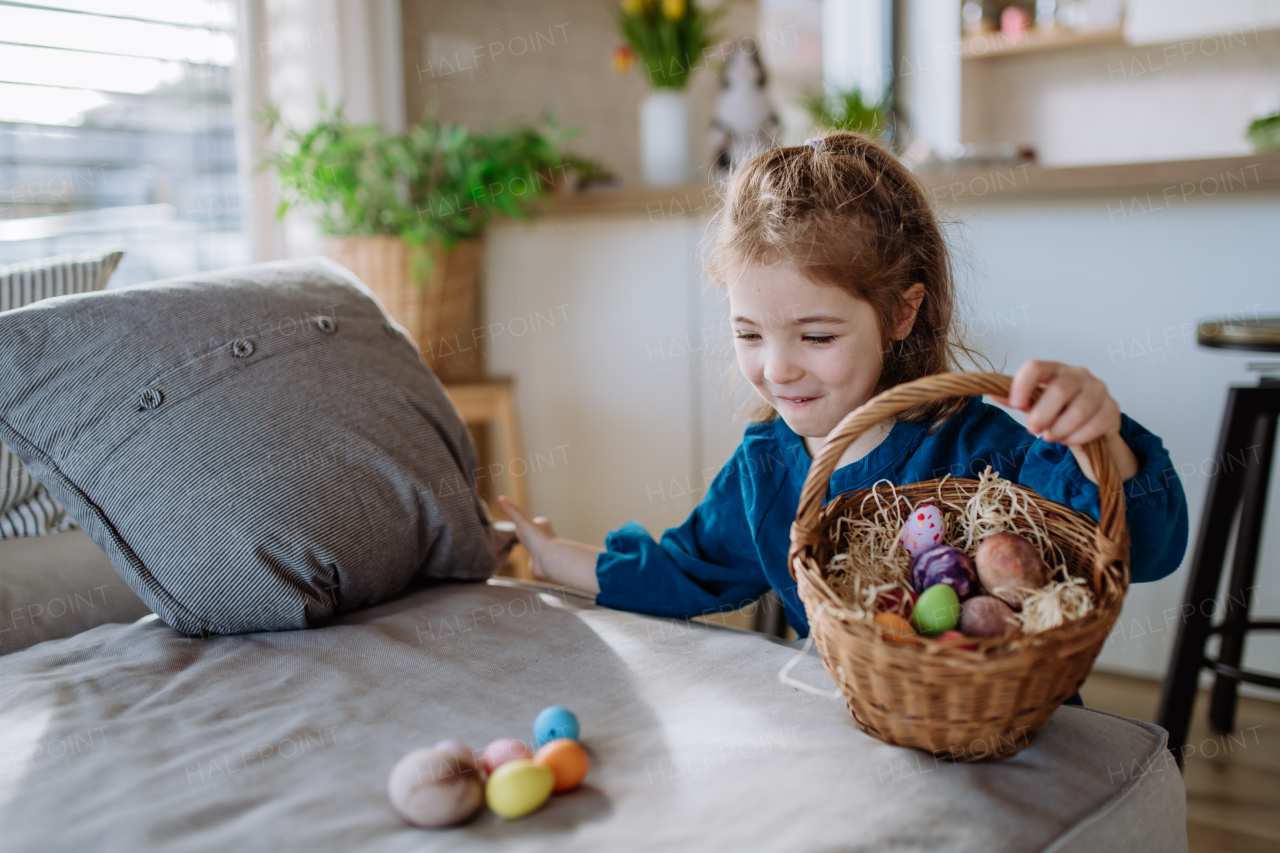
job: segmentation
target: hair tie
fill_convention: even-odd
[[[825,147],[825,138],[812,138],[806,140],[803,144],[813,148],[816,152],[821,153]]]

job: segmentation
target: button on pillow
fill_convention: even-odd
[[[495,530],[475,490],[476,453],[464,424],[411,341],[390,320],[362,283],[332,261],[314,260],[266,264],[94,294],[56,298],[0,316],[0,439],[12,449],[103,550],[126,581],[170,626],[189,634],[223,634],[316,626],[341,612],[387,600],[418,579],[485,579],[503,562],[509,538]]]

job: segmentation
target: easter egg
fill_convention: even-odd
[[[432,748],[440,750],[444,750],[463,753],[474,756],[474,752],[466,745],[459,741],[452,739],[445,739],[437,742]]]
[[[965,634],[957,630],[948,630],[937,636],[935,640],[939,642],[953,644],[958,648],[969,650],[976,650],[977,646],[972,643],[964,642],[969,639]]]
[[[1012,608],[1004,601],[993,596],[981,595],[969,599],[963,605],[959,622],[960,630],[966,635],[974,637],[1001,637],[1019,630],[1018,624]]]
[[[551,770],[555,779],[553,791],[558,792],[570,791],[581,784],[589,769],[589,759],[586,751],[578,741],[565,738],[559,738],[549,742],[539,749],[533,760]]]
[[[939,582],[929,587],[922,592],[913,611],[911,622],[917,631],[928,636],[933,636],[956,627],[961,610],[957,593],[952,586]]]
[[[1039,553],[1030,541],[1016,533],[1004,532],[985,537],[979,545],[975,555],[977,577],[988,592],[1014,606],[1020,606],[1031,591],[1043,587],[1046,582],[1045,569]]]
[[[397,762],[388,779],[387,790],[393,809],[409,823],[426,828],[442,827],[460,822],[475,813],[483,801],[484,791],[472,752],[447,749],[427,748],[409,753]]]
[[[488,744],[482,752],[482,764],[486,774],[492,774],[496,768],[509,761],[520,759],[527,759],[532,757],[530,750],[523,742],[510,738],[498,738]]]
[[[574,713],[562,706],[550,706],[541,710],[535,719],[533,729],[535,742],[540,747],[549,741],[559,738],[567,738],[575,740],[579,738],[579,723]]]
[[[891,611],[886,611],[876,614],[873,618],[874,622],[888,629],[880,634],[886,638],[895,642],[915,643],[919,638],[910,621],[898,613]]]
[[[933,505],[924,505],[915,509],[909,518],[904,522],[901,534],[901,540],[908,554],[913,557],[932,547],[942,544],[945,527],[941,511]]]
[[[485,788],[485,799],[491,809],[502,817],[510,819],[524,816],[539,808],[549,797],[555,785],[555,775],[551,769],[530,759],[518,759],[502,764],[489,778]]]
[[[912,563],[912,580],[916,590],[922,592],[935,584],[946,584],[952,586],[961,599],[977,592],[977,575],[973,560],[960,549],[947,545],[940,545],[919,553]]]

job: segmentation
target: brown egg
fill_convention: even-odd
[[[972,637],[1001,637],[1018,631],[1018,624],[1012,608],[1005,602],[992,596],[974,596],[963,603],[959,623],[959,629],[964,635]]]
[[[1005,532],[988,536],[979,545],[974,558],[979,581],[987,592],[1014,606],[1020,606],[1030,591],[1043,587],[1046,581],[1044,567],[1039,554],[1031,542],[1018,534]]]

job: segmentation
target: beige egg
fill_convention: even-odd
[[[484,790],[474,757],[470,752],[444,748],[424,748],[407,754],[395,765],[388,779],[388,794],[394,810],[413,825],[429,828],[443,827],[465,820],[478,810],[484,800]]]
[[[979,545],[974,558],[979,581],[987,592],[1016,607],[1020,606],[1030,592],[1044,586],[1046,581],[1044,566],[1039,554],[1032,543],[1016,533],[1003,532],[988,536]]]

